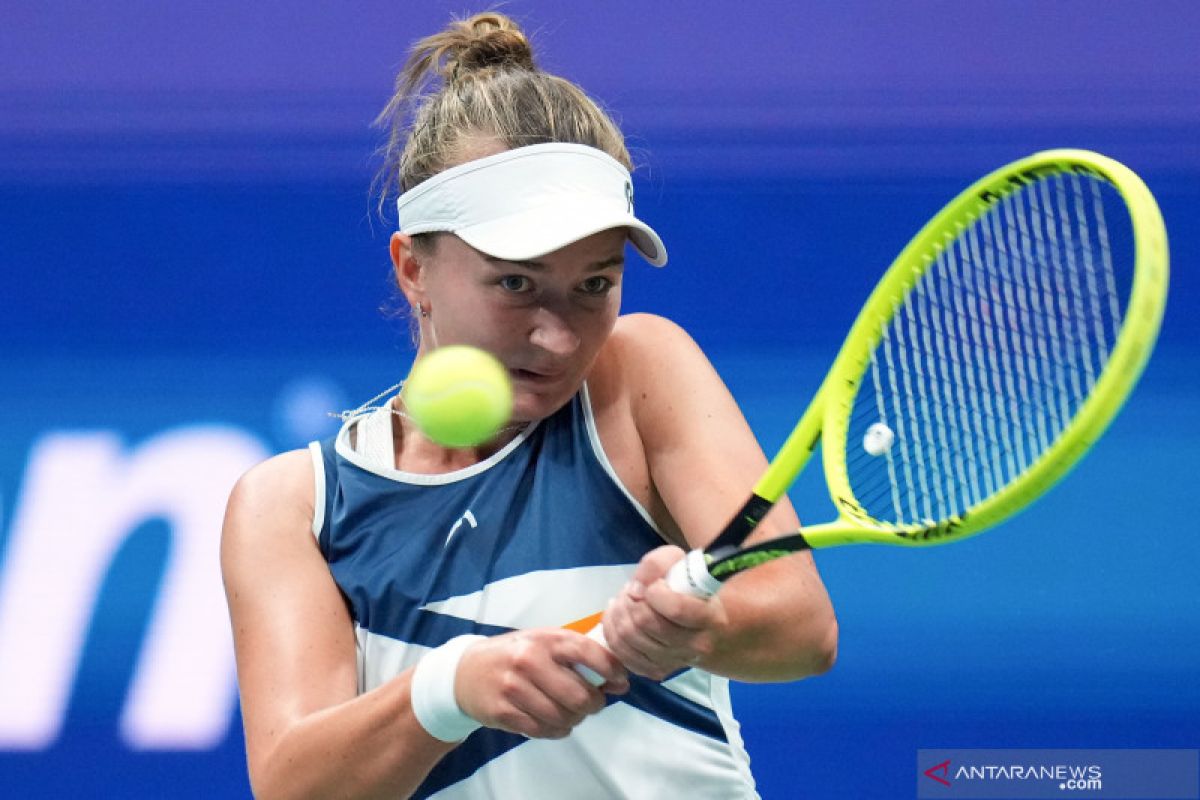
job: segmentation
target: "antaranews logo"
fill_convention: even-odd
[[[945,786],[951,786],[951,782],[947,779],[950,769],[951,760],[946,760],[925,770],[923,774],[927,777]]]
[[[1200,764],[1200,750],[1102,749],[944,749],[918,751],[917,772],[917,798],[1059,798],[1063,797],[1128,798],[1156,797],[1200,800],[1197,769]]]
[[[963,798],[974,796],[970,786],[994,786],[1000,784],[1007,789],[1029,788],[1027,796],[1042,796],[1046,789],[1071,790],[1095,790],[1104,788],[1104,775],[1098,764],[1089,763],[1085,760],[1046,758],[1034,753],[1014,753],[1002,758],[966,758],[954,765],[949,757],[922,771],[923,775],[945,787],[956,786],[961,790],[953,795]]]
[[[923,771],[924,775],[944,786],[953,786],[952,781],[1007,782],[1029,782],[1058,783],[1058,790],[1097,790],[1103,788],[1102,771],[1097,764],[1065,763],[1037,763],[1033,761],[1021,763],[984,763],[962,764],[955,768],[951,767],[951,760],[947,759]]]

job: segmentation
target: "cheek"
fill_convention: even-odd
[[[612,332],[616,322],[620,305],[620,294],[614,291],[604,302],[581,308],[573,315],[571,325],[587,350],[597,350]]]
[[[581,317],[574,326],[575,332],[579,339],[580,345],[576,354],[577,358],[575,369],[577,380],[581,383],[614,329],[617,317],[617,305],[613,305],[601,313],[594,312]]]
[[[614,297],[602,313],[596,314],[587,321],[588,338],[595,340],[594,347],[598,350],[614,329],[618,315],[620,303],[619,296]]]
[[[487,302],[480,292],[465,290],[449,295],[450,299],[439,303],[434,310],[435,329],[441,344],[460,343],[482,344],[499,336],[511,328],[511,321],[501,308],[492,303]]]

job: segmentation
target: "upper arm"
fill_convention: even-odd
[[[305,715],[355,697],[357,684],[353,627],[345,605],[313,537],[314,469],[308,451],[295,451],[274,457],[246,473],[235,486],[227,508],[221,543],[221,564],[233,630],[249,762],[252,775],[288,727]]]
[[[691,547],[703,547],[713,540],[749,497],[768,462],[732,396],[704,354],[684,331],[666,319],[636,314],[621,331],[625,377],[632,416],[639,433],[654,490]],[[837,629],[833,609],[809,552],[767,562],[732,578],[719,593],[729,618],[721,636],[727,651],[724,660],[711,661],[728,675],[757,680],[791,679],[829,669],[836,651]],[[798,530],[799,522],[786,495],[777,503],[748,541],[769,538]]]
[[[632,415],[644,448],[646,460],[654,488],[691,547],[700,547],[709,543],[749,497],[754,485],[767,466],[767,459],[727,387],[695,342],[675,323],[650,315],[632,315],[623,318],[623,361]],[[779,535],[799,528],[799,520],[785,496],[766,518],[753,538]]]

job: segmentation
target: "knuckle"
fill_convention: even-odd
[[[501,679],[498,689],[498,693],[501,699],[508,703],[513,703],[520,694],[524,682],[512,673],[505,673]]]
[[[512,667],[519,673],[526,675],[533,671],[538,659],[538,648],[534,647],[529,644],[524,644],[515,651],[512,657]]]
[[[611,626],[607,621],[605,626],[606,634],[611,649],[612,645],[619,643],[624,639],[630,636],[633,627],[627,614],[619,613],[615,613],[611,621]]]
[[[638,630],[649,631],[655,631],[659,627],[658,622],[658,614],[647,604],[640,604],[630,611],[629,620],[630,627]]]

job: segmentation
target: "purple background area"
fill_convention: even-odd
[[[669,176],[692,172],[741,175],[903,173],[976,166],[1013,138],[1034,128],[1050,135],[1066,126],[1137,151],[1142,170],[1200,163],[1200,144],[1179,135],[1200,122],[1200,49],[1195,46],[1200,6],[1189,2],[916,2],[673,4],[623,2],[541,3],[518,0],[504,6],[532,31],[542,65],[575,79],[616,110],[643,159]],[[365,127],[382,105],[410,40],[437,30],[457,4],[173,3],[48,2],[6,8],[0,21],[0,145],[5,173],[58,179],[136,174],[157,178],[245,180],[354,174],[374,140]]]

